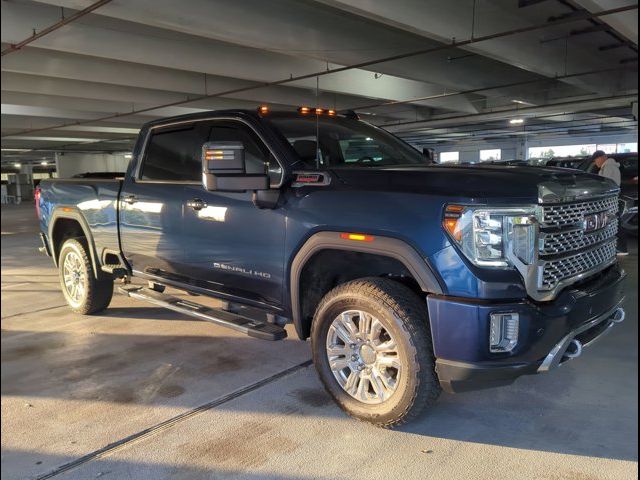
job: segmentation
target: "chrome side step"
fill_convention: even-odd
[[[119,264],[105,264],[101,266],[101,271],[111,275],[115,278],[123,278],[129,274],[127,268]]]
[[[287,331],[280,326],[264,321],[252,319],[220,309],[211,308],[203,305],[139,286],[129,285],[119,286],[119,291],[127,296],[145,301],[201,320],[210,322],[245,334],[252,337],[267,340],[281,340],[287,337]]]

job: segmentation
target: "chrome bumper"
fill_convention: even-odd
[[[608,333],[613,326],[625,320],[625,312],[619,303],[616,307],[604,314],[582,325],[565,336],[561,341],[557,343],[545,358],[537,371],[538,373],[545,372],[555,368],[565,361],[577,357],[581,354],[583,348],[591,345]],[[594,336],[590,338],[585,342],[580,341],[577,337],[591,330],[597,329],[603,329]]]

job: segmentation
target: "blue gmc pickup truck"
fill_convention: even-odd
[[[300,340],[310,339],[315,367],[328,392],[347,413],[384,427],[404,423],[435,402],[441,390],[456,392],[509,384],[522,375],[549,371],[577,355],[625,317],[622,307],[624,273],[616,262],[618,187],[605,178],[562,169],[529,167],[433,165],[422,153],[387,132],[359,120],[356,115],[303,107],[294,112],[248,111],[220,111],[157,120],[143,126],[124,178],[43,180],[35,196],[43,248],[58,266],[62,291],[72,311],[93,314],[109,306],[116,278],[124,294],[261,339],[278,340],[286,337],[285,324],[292,323]],[[215,308],[164,293],[166,286],[223,301]],[[144,280],[149,286],[130,283],[133,276]]]

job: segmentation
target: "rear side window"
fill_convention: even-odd
[[[201,176],[201,147],[207,140],[206,131],[193,125],[176,128],[154,130],[147,145],[140,178],[144,180],[171,181],[198,181]]]

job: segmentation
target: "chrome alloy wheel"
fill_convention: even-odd
[[[364,311],[348,310],[337,316],[329,327],[326,343],[326,350],[331,371],[343,390],[358,401],[369,404],[379,404],[389,399],[396,390],[402,371],[402,367],[396,342],[380,320]]]
[[[64,286],[68,297],[73,304],[80,305],[84,298],[86,287],[85,269],[81,257],[75,251],[71,251],[66,254],[63,265]]]

